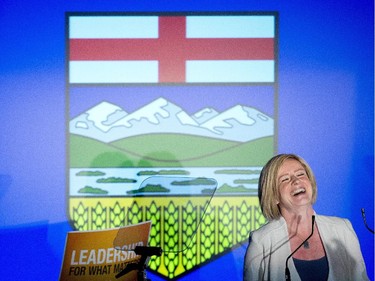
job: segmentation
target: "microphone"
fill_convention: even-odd
[[[312,215],[312,229],[310,234],[295,250],[288,256],[286,260],[285,273],[285,280],[290,281],[291,281],[290,272],[288,266],[288,262],[289,260],[293,255],[296,252],[310,239],[314,232],[315,215]]]
[[[370,232],[374,234],[374,230],[369,227],[367,223],[365,213],[365,209],[363,208],[361,208],[361,210],[363,221],[365,226]]]
[[[143,246],[136,246],[134,250],[134,251],[137,255],[146,256],[161,256],[162,252],[162,251],[161,247]]]

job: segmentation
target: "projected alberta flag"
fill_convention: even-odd
[[[70,18],[70,83],[163,83],[256,82],[274,82],[274,16],[268,16],[120,16],[91,16],[83,17],[78,16]]]
[[[165,250],[172,250],[178,244],[183,254],[166,253],[150,260],[149,268],[167,279],[177,279],[205,263],[210,262],[236,245],[247,240],[249,232],[264,223],[257,201],[257,183],[261,167],[273,154],[276,143],[275,128],[275,114],[277,95],[277,38],[276,34],[277,14],[142,14],[109,13],[105,14],[67,13],[67,125],[69,138],[68,149],[67,190],[69,215],[72,226],[78,230],[110,228],[149,220],[153,221],[150,242],[150,246],[160,246]],[[183,181],[176,180],[166,184],[165,177],[195,178],[199,180]],[[217,182],[217,190],[212,189],[212,182]],[[215,191],[212,201],[207,197]]]

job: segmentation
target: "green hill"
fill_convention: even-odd
[[[220,167],[237,166],[254,166],[263,165],[273,154],[273,138],[269,137],[245,143],[240,143],[194,136],[175,134],[150,134],[125,139],[115,142],[107,144],[91,139],[75,135],[70,135],[70,167],[74,168],[127,167],[193,167],[216,166]]]

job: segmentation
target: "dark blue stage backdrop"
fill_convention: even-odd
[[[271,135],[271,150],[266,150],[265,155],[289,152],[299,154],[311,164],[318,182],[318,199],[315,207],[316,213],[350,218],[358,236],[370,278],[374,281],[374,236],[364,227],[360,208],[365,209],[369,227],[374,227],[374,1],[324,0],[309,1],[297,0],[235,0],[231,1],[211,0],[110,0],[38,1],[2,0],[0,4],[0,125],[0,280],[58,280],[63,257],[66,234],[78,228],[73,225],[69,205],[78,191],[72,189],[74,182],[68,175],[69,171],[84,160],[71,146],[78,137],[73,135],[69,122],[102,102],[102,94],[110,98],[106,101],[130,114],[155,101],[173,103],[191,116],[206,107],[213,107],[218,115],[238,105],[257,108],[265,119],[272,120]],[[271,52],[259,50],[265,58],[261,64],[262,71],[253,73],[257,79],[249,81],[236,75],[224,83],[217,81],[207,84],[207,80],[192,85],[185,81],[175,83],[167,77],[161,91],[156,84],[148,85],[115,81],[109,86],[98,85],[85,76],[75,84],[73,72],[82,67],[87,70],[90,66],[72,63],[74,48],[69,38],[80,36],[69,32],[68,16],[87,13],[167,15],[269,15],[269,29],[264,31],[265,37],[271,37]],[[214,255],[176,278],[182,280],[242,280],[242,268],[247,242],[243,240]],[[162,274],[152,271],[147,274],[153,280],[167,280]],[[118,91],[119,82],[128,91],[127,100],[122,99]],[[200,74],[191,79],[203,79]],[[234,160],[229,166],[238,166]],[[220,139],[221,144],[231,141]]]

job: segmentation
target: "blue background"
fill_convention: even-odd
[[[355,1],[343,0],[339,1],[253,0],[240,1],[198,0],[130,0],[115,1],[109,0],[39,1],[1,0],[0,5],[0,161],[0,275],[2,280],[57,280],[60,272],[66,234],[71,229],[67,221],[65,187],[66,147],[65,96],[66,92],[65,11],[179,12],[198,11],[216,12],[243,11],[277,11],[279,15],[279,45],[278,152],[291,152],[299,154],[310,163],[316,175],[318,184],[318,200],[314,208],[318,213],[346,217],[351,220],[359,238],[370,278],[374,279],[374,236],[364,228],[360,209],[365,208],[370,228],[374,225],[374,2],[369,0]],[[244,244],[186,276],[181,280],[241,280],[243,257],[247,245]],[[158,280],[158,276],[148,275],[153,280]]]

